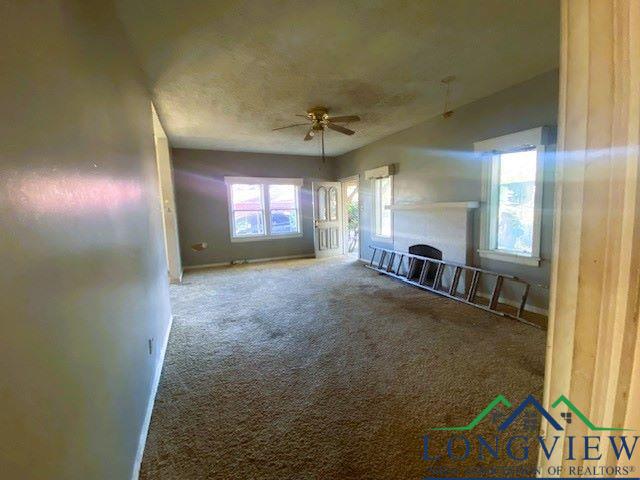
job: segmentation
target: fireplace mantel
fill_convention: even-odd
[[[399,210],[422,210],[445,209],[467,209],[467,210],[479,208],[481,202],[475,201],[464,201],[462,202],[410,202],[393,204],[389,208],[394,211]]]

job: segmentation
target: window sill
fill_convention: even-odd
[[[392,243],[393,241],[393,237],[391,236],[385,237],[387,236],[381,236],[373,234],[371,236],[371,241],[383,243]]]
[[[493,250],[484,250],[480,249],[478,252],[481,258],[486,258],[501,261],[520,264],[525,265],[538,267],[540,264],[540,258],[538,257],[529,256],[522,254],[510,253],[501,251]]]
[[[293,234],[273,235],[248,236],[246,237],[231,237],[231,242],[234,243],[252,242],[259,241],[264,241],[285,239],[300,238],[304,237],[302,233],[297,233]]]

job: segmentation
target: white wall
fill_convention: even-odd
[[[4,1],[0,7],[2,73],[0,77],[0,225],[0,306],[0,476],[7,479],[118,480],[130,478],[161,348],[168,331],[170,314],[149,97],[107,1]],[[154,344],[149,354],[149,338]]]

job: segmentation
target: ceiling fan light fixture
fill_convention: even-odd
[[[273,131],[278,131],[304,125],[309,127],[307,132],[303,139],[305,141],[311,141],[314,137],[317,130],[322,134],[323,159],[324,157],[324,133],[329,129],[348,136],[353,135],[355,131],[336,123],[346,123],[360,121],[359,115],[345,115],[333,117],[329,116],[329,108],[318,106],[307,110],[306,116],[311,123],[297,123],[273,129]],[[305,115],[296,114],[297,117],[305,117]]]
[[[449,108],[451,83],[457,78],[452,75],[442,78],[441,83],[446,86],[445,96],[444,101],[444,106],[442,116],[445,119],[449,118],[453,115],[454,111]]]

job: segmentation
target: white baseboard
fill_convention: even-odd
[[[171,315],[166,331],[165,337],[162,343],[162,348],[156,366],[152,383],[152,389],[148,401],[145,416],[140,434],[131,480],[138,480],[149,428],[155,400],[160,379],[165,355],[173,321],[173,315]]]
[[[229,262],[220,262],[216,263],[212,263],[197,265],[187,266],[183,267],[183,274],[186,272],[194,270],[221,267],[229,266],[232,264]]]
[[[276,257],[272,257],[253,259],[241,259],[228,262],[223,262],[204,264],[201,265],[185,266],[183,270],[186,271],[202,269],[223,267],[248,263],[262,263],[274,261],[298,259],[310,258],[314,258],[316,254],[300,254],[294,255]]]
[[[548,316],[548,310],[546,309],[530,305],[526,305],[525,310],[530,312]],[[518,301],[508,299],[500,295],[498,302],[501,303],[518,308],[519,308],[520,304]],[[489,299],[491,298],[491,295],[486,293],[477,292],[476,295],[482,298]]]

